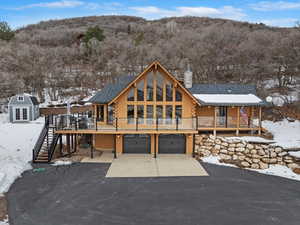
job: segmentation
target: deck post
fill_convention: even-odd
[[[193,134],[193,150],[192,157],[195,158],[195,134]]]
[[[262,109],[263,108],[259,107],[259,132],[258,130],[259,135],[261,135],[262,125]]]
[[[240,106],[238,106],[237,109],[237,125],[236,136],[240,135],[239,134],[240,122]]]
[[[68,134],[66,135],[67,141],[67,147],[68,157],[71,157],[70,142],[70,134]]]
[[[77,134],[74,134],[74,152],[78,151],[77,150]]]
[[[114,158],[117,158],[117,151],[116,146],[117,146],[116,142],[117,142],[118,135],[115,135],[114,142]],[[121,137],[120,136],[120,138],[121,138]]]
[[[213,132],[215,137],[216,135],[217,121],[217,108],[215,105],[214,110],[214,131]]]
[[[91,142],[91,158],[93,159],[94,158],[93,149],[93,144]]]
[[[60,155],[62,158],[63,153],[62,149],[63,150],[62,140],[63,136],[61,133],[59,140],[59,143]]]

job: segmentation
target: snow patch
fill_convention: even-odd
[[[5,118],[9,115],[6,114],[0,114],[0,175],[0,193],[3,193],[7,192],[10,186],[16,178],[20,177],[22,173],[26,170],[31,169],[32,150],[38,138],[42,128],[44,125],[44,119],[40,118],[35,121],[27,123],[8,123]]]
[[[262,121],[262,126],[266,129],[273,134],[275,143],[274,144],[274,145],[278,145],[286,149],[295,148],[300,148],[300,121],[289,122],[289,121],[285,119],[283,120],[278,122],[266,121]]]
[[[274,140],[269,140],[261,137],[253,136],[242,136],[240,137],[225,137],[225,139],[230,140],[239,140],[247,142],[265,143],[268,144],[274,143]]]
[[[65,161],[60,160],[56,161],[52,164],[50,165],[55,166],[62,166],[71,165],[72,163],[72,161]]]
[[[206,103],[237,103],[235,104],[251,103],[256,104],[262,102],[262,100],[255,95],[251,94],[194,94],[195,97],[201,101],[205,102]]]
[[[289,155],[294,156],[292,157],[300,158],[300,151],[289,151],[289,153],[288,151]]]
[[[220,159],[220,157],[218,156],[209,156],[201,158],[202,161],[206,163],[214,164],[219,165],[232,167],[236,167],[236,166],[231,164],[223,163],[219,161]]]

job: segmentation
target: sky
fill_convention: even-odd
[[[263,23],[271,26],[286,27],[293,27],[300,19],[300,0],[290,0],[288,1],[280,0],[224,0],[134,0],[43,0],[0,0],[0,21],[7,21],[11,27],[15,29],[24,26],[46,20],[88,16],[107,15],[129,15],[142,17],[151,20],[165,17],[184,16],[194,16],[231,19],[241,21],[245,21],[255,23]]]

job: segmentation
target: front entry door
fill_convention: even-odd
[[[219,106],[218,108],[217,115],[218,119],[217,120],[217,125],[223,127],[227,127],[227,107],[225,106]]]

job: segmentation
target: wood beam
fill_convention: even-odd
[[[214,110],[214,136],[216,136],[217,121],[217,108],[215,105]]]

